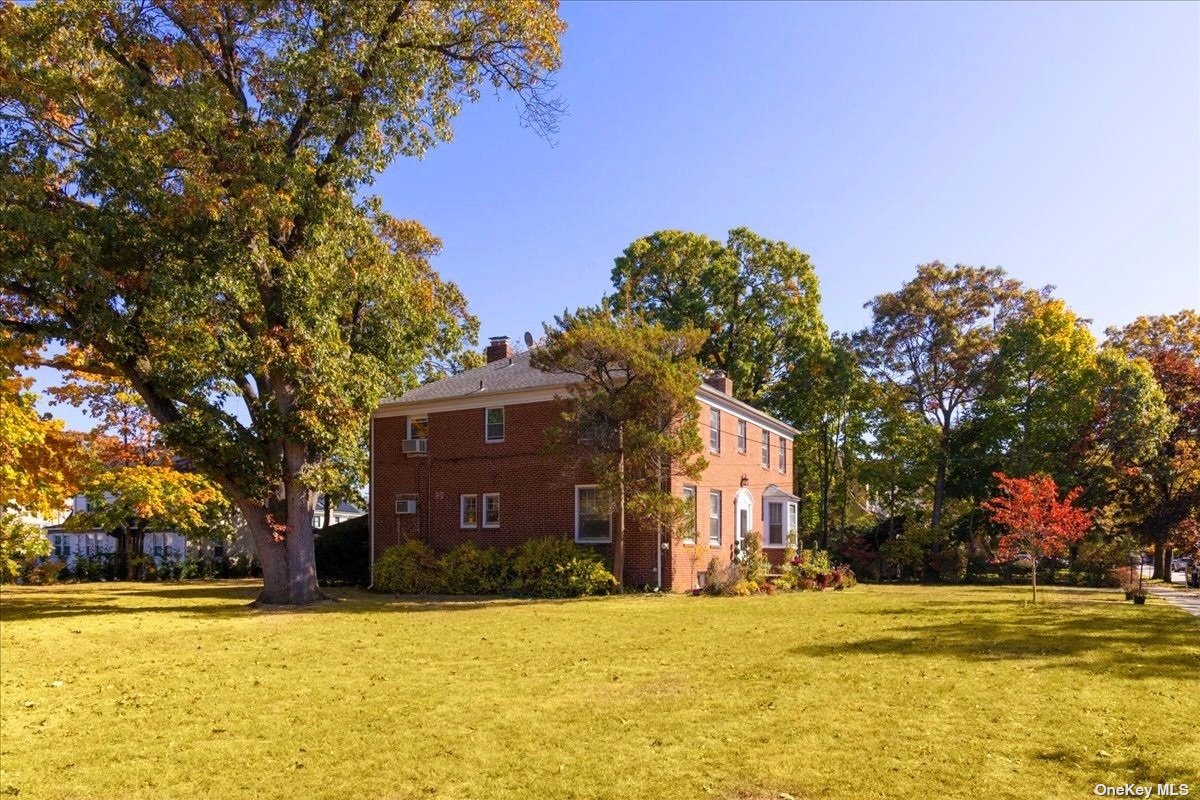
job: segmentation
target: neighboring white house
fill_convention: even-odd
[[[350,503],[343,501],[330,511],[330,524],[335,525],[365,515],[366,511]],[[325,511],[325,501],[322,497],[318,499],[314,512],[313,526],[318,529],[324,527]]]

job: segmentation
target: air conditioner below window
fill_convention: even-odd
[[[395,512],[398,515],[412,515],[416,513],[416,499],[396,499]]]
[[[427,454],[427,439],[404,439],[402,446],[402,452],[406,454]]]

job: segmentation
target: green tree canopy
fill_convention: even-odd
[[[5,113],[0,118],[0,286],[4,326],[49,342],[69,342],[91,357],[75,369],[127,380],[161,426],[166,441],[218,484],[238,506],[254,535],[264,574],[263,603],[307,603],[318,597],[312,545],[313,472],[358,443],[369,413],[384,393],[398,393],[474,339],[476,326],[457,287],[440,279],[428,262],[440,245],[419,223],[395,219],[360,189],[397,156],[417,156],[451,136],[451,119],[487,85],[519,96],[527,122],[543,132],[552,129],[558,106],[546,95],[547,77],[558,65],[562,23],[552,2],[235,2],[219,4],[75,0],[3,7],[0,84]]]
[[[627,313],[615,316],[606,310],[586,309],[557,318],[557,327],[547,326],[545,344],[532,351],[531,362],[541,370],[577,377],[558,423],[548,433],[550,447],[559,452],[575,452],[586,462],[616,517],[613,526],[614,574],[619,584],[623,579],[626,510],[644,525],[661,525],[670,533],[687,514],[682,499],[672,496],[665,479],[672,474],[697,478],[707,464],[700,454],[697,353],[705,334],[691,329],[676,331]]]

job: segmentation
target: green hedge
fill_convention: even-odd
[[[440,557],[421,541],[411,541],[385,550],[375,564],[374,586],[377,590],[399,594],[465,594],[474,595],[507,593],[535,597],[574,597],[609,593],[616,587],[615,579],[595,552],[578,546],[564,537],[546,537],[528,540],[518,548],[506,551],[480,547],[473,543],[462,544]]]

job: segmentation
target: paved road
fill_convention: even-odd
[[[1200,591],[1191,589],[1181,588],[1185,585],[1181,583],[1175,586],[1157,585],[1148,587],[1149,593],[1187,611],[1196,617],[1200,617]]]

